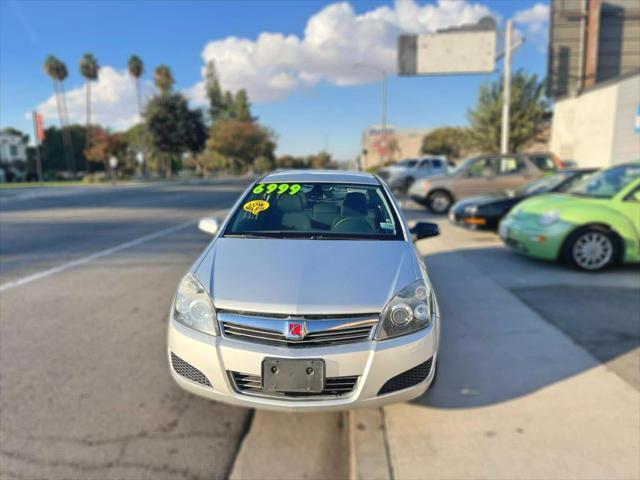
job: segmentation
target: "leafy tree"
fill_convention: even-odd
[[[544,97],[544,85],[535,74],[530,75],[520,70],[513,75],[511,83],[509,152],[517,152],[528,143],[535,139],[541,128],[543,119],[548,108],[548,104]],[[478,148],[483,151],[492,152],[500,152],[501,134],[501,122],[503,97],[502,79],[481,85],[477,106],[468,112],[472,142]]]
[[[72,124],[61,129],[53,126],[45,129],[45,138],[42,143],[42,155],[43,169],[50,171],[55,171],[68,170],[68,164],[66,154],[67,142],[65,138],[69,138],[69,143],[73,148],[74,159],[77,159],[77,167],[81,170],[86,170],[86,159],[83,152],[86,141],[86,127],[83,125]]]
[[[324,151],[320,151],[318,154],[310,156],[308,162],[311,168],[318,169],[325,169],[331,164],[332,160],[331,155]]]
[[[224,112],[225,112],[222,118],[230,119],[234,119],[235,109],[235,100],[233,95],[230,91],[226,91],[223,96]]]
[[[91,135],[93,140],[91,147],[85,151],[85,155],[90,161],[100,163],[104,166],[105,171],[109,169],[108,161],[111,156],[117,157],[120,163],[124,162],[127,155],[127,149],[128,145],[125,134],[119,132],[115,133],[111,133],[100,127],[93,127]]]
[[[205,87],[207,96],[209,100],[209,115],[212,122],[224,117],[227,113],[227,106],[225,102],[222,90],[219,83],[219,80],[214,61],[209,61],[207,64],[206,77],[206,82]]]
[[[237,120],[242,121],[253,121],[254,119],[251,113],[251,105],[247,93],[245,89],[240,89],[242,90],[237,91],[233,100],[232,117]]]
[[[471,139],[468,129],[457,127],[442,127],[434,130],[424,137],[422,143],[421,152],[424,154],[445,155],[450,159],[458,159],[465,155],[469,149],[471,144]]]
[[[254,172],[262,174],[268,172],[272,170],[274,165],[274,161],[268,158],[264,157],[259,157],[253,161],[253,168]]]
[[[259,157],[263,157],[273,162],[276,145],[273,132],[254,122],[241,121],[233,119],[228,119],[215,122],[210,130],[207,146],[209,150],[217,152],[228,160],[231,168],[237,171],[243,171]]]
[[[144,64],[140,57],[132,53],[128,61],[128,69],[129,73],[134,80],[136,90],[136,94],[138,107],[138,112],[141,117],[142,115],[142,100],[140,86],[140,79],[144,71]]]
[[[165,65],[159,65],[154,71],[154,81],[157,88],[161,94],[167,94],[171,92],[175,81],[171,71],[169,67]]]
[[[276,163],[277,168],[286,169],[302,169],[309,168],[307,161],[307,159],[293,156],[291,155],[284,155],[277,158]]]
[[[163,156],[165,163],[169,161],[172,156],[177,156],[187,151],[195,153],[200,152],[204,147],[206,136],[206,131],[201,110],[190,110],[186,99],[181,94],[163,94],[152,99],[148,104],[145,111],[145,117],[150,140],[154,150]],[[166,166],[165,171],[167,175],[171,175],[171,168]]]

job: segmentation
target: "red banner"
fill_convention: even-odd
[[[38,113],[36,113],[36,134],[37,138],[39,141],[43,141],[45,139],[45,135],[43,127],[43,119],[42,114]]]

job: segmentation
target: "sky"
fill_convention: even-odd
[[[419,77],[396,77],[396,42],[399,34],[420,34],[476,21],[487,14],[496,17],[500,28],[506,19],[513,18],[515,30],[527,40],[513,55],[513,66],[545,77],[549,4],[528,0],[414,0],[334,2],[310,0],[148,1],[58,1],[0,0],[0,128],[12,126],[32,135],[31,111],[36,109],[44,115],[45,126],[58,125],[52,82],[41,69],[45,56],[50,53],[65,61],[70,72],[65,84],[70,122],[85,123],[84,80],[78,72],[79,57],[88,52],[96,56],[101,66],[99,80],[92,86],[94,120],[113,129],[126,129],[137,121],[135,90],[126,70],[126,61],[133,52],[144,60],[143,95],[147,99],[156,93],[151,80],[153,68],[164,63],[172,69],[176,82],[175,89],[186,95],[194,107],[205,106],[203,75],[207,60],[215,60],[223,89],[247,89],[258,119],[278,134],[278,154],[306,155],[326,148],[338,160],[351,160],[359,153],[362,130],[380,120],[381,76],[377,69],[388,70],[388,124],[401,128],[429,128],[466,124],[466,111],[475,104],[480,84],[500,76],[501,61],[493,74]]]

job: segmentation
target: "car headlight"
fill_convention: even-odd
[[[538,224],[542,226],[549,226],[559,220],[560,216],[559,212],[557,211],[549,211],[540,216],[538,220]]]
[[[432,323],[432,293],[422,280],[418,280],[403,289],[395,296],[391,300],[386,306],[381,315],[380,324],[376,333],[375,340],[381,340],[397,337],[411,333],[427,327]]]
[[[191,328],[210,335],[218,335],[217,321],[215,309],[212,301],[207,291],[191,273],[188,273],[182,280],[178,288],[174,303],[173,319]]]
[[[476,214],[478,210],[478,206],[476,205],[473,205],[465,207],[465,213],[472,216]]]

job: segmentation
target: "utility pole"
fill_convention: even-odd
[[[504,53],[503,78],[503,102],[502,117],[501,140],[501,153],[504,154],[509,153],[510,125],[510,102],[511,80],[511,59],[512,47],[511,43],[512,37],[512,20],[510,19],[506,22],[504,46],[505,51]]]

